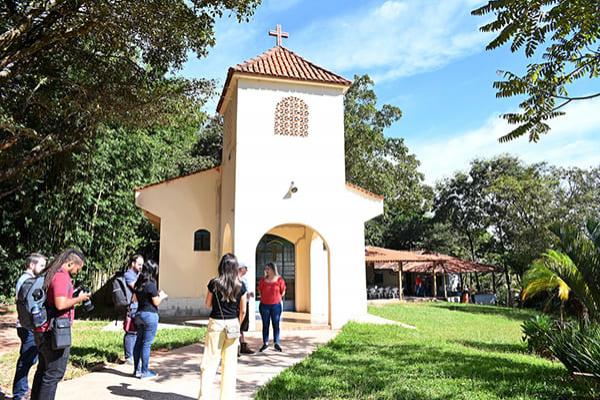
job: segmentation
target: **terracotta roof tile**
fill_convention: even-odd
[[[360,193],[361,194],[367,197],[369,197],[376,200],[384,200],[384,196],[379,195],[371,192],[357,185],[347,182],[346,183],[346,187]]]
[[[246,74],[304,81],[318,82],[346,86],[350,86],[352,82],[343,77],[316,65],[306,60],[290,50],[282,46],[275,46],[262,54],[252,59],[237,65],[229,69],[227,79],[220,99],[217,108],[219,113],[233,75],[235,72]]]

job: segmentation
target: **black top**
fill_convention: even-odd
[[[215,294],[215,281],[214,279],[209,282],[207,286],[209,291],[213,294],[212,307],[210,318],[222,320],[223,319],[234,319],[239,317],[240,301],[243,295],[245,295],[247,291],[245,286],[243,283],[240,291],[237,296],[235,302],[224,301],[220,293],[216,292]],[[221,310],[220,308],[218,302],[216,301],[220,301]]]
[[[152,303],[152,298],[159,296],[159,292],[155,283],[151,281],[148,281],[141,290],[137,290],[135,291],[138,302],[138,311],[144,311],[157,313],[159,308]]]

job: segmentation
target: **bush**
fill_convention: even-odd
[[[545,315],[538,315],[524,322],[521,326],[523,334],[522,340],[527,343],[527,349],[530,353],[534,353],[546,358],[552,358],[552,354],[550,350],[552,332],[557,331],[558,327],[557,322]]]
[[[550,340],[550,344],[549,348],[553,356],[560,360],[570,372],[574,372],[590,374],[600,379],[600,326],[596,325],[592,325],[587,327],[581,327],[577,324],[572,323],[567,325],[562,329],[551,332],[549,336]]]

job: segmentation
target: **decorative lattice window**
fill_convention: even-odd
[[[277,103],[275,111],[275,119],[274,132],[276,135],[297,136],[308,136],[308,127],[309,113],[307,104],[302,100],[294,96],[290,96],[282,99],[281,101]]]
[[[210,251],[210,232],[204,229],[199,229],[194,234],[194,251]]]

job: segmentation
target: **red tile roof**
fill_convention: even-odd
[[[384,200],[384,196],[379,195],[369,191],[357,185],[347,182],[346,183],[346,187],[355,191],[367,197],[369,197],[376,200]]]
[[[220,172],[220,165],[215,167],[207,169],[202,169],[185,174],[166,179],[166,180],[145,185],[145,186],[134,188],[134,192],[139,192],[151,187],[158,186],[167,183],[194,175],[211,171]]]
[[[318,82],[344,86],[350,86],[352,82],[343,77],[316,65],[306,60],[283,46],[275,46],[262,54],[252,59],[245,62],[229,68],[227,79],[220,99],[217,108],[219,113],[231,80],[234,73],[238,73],[288,79],[302,81]]]

